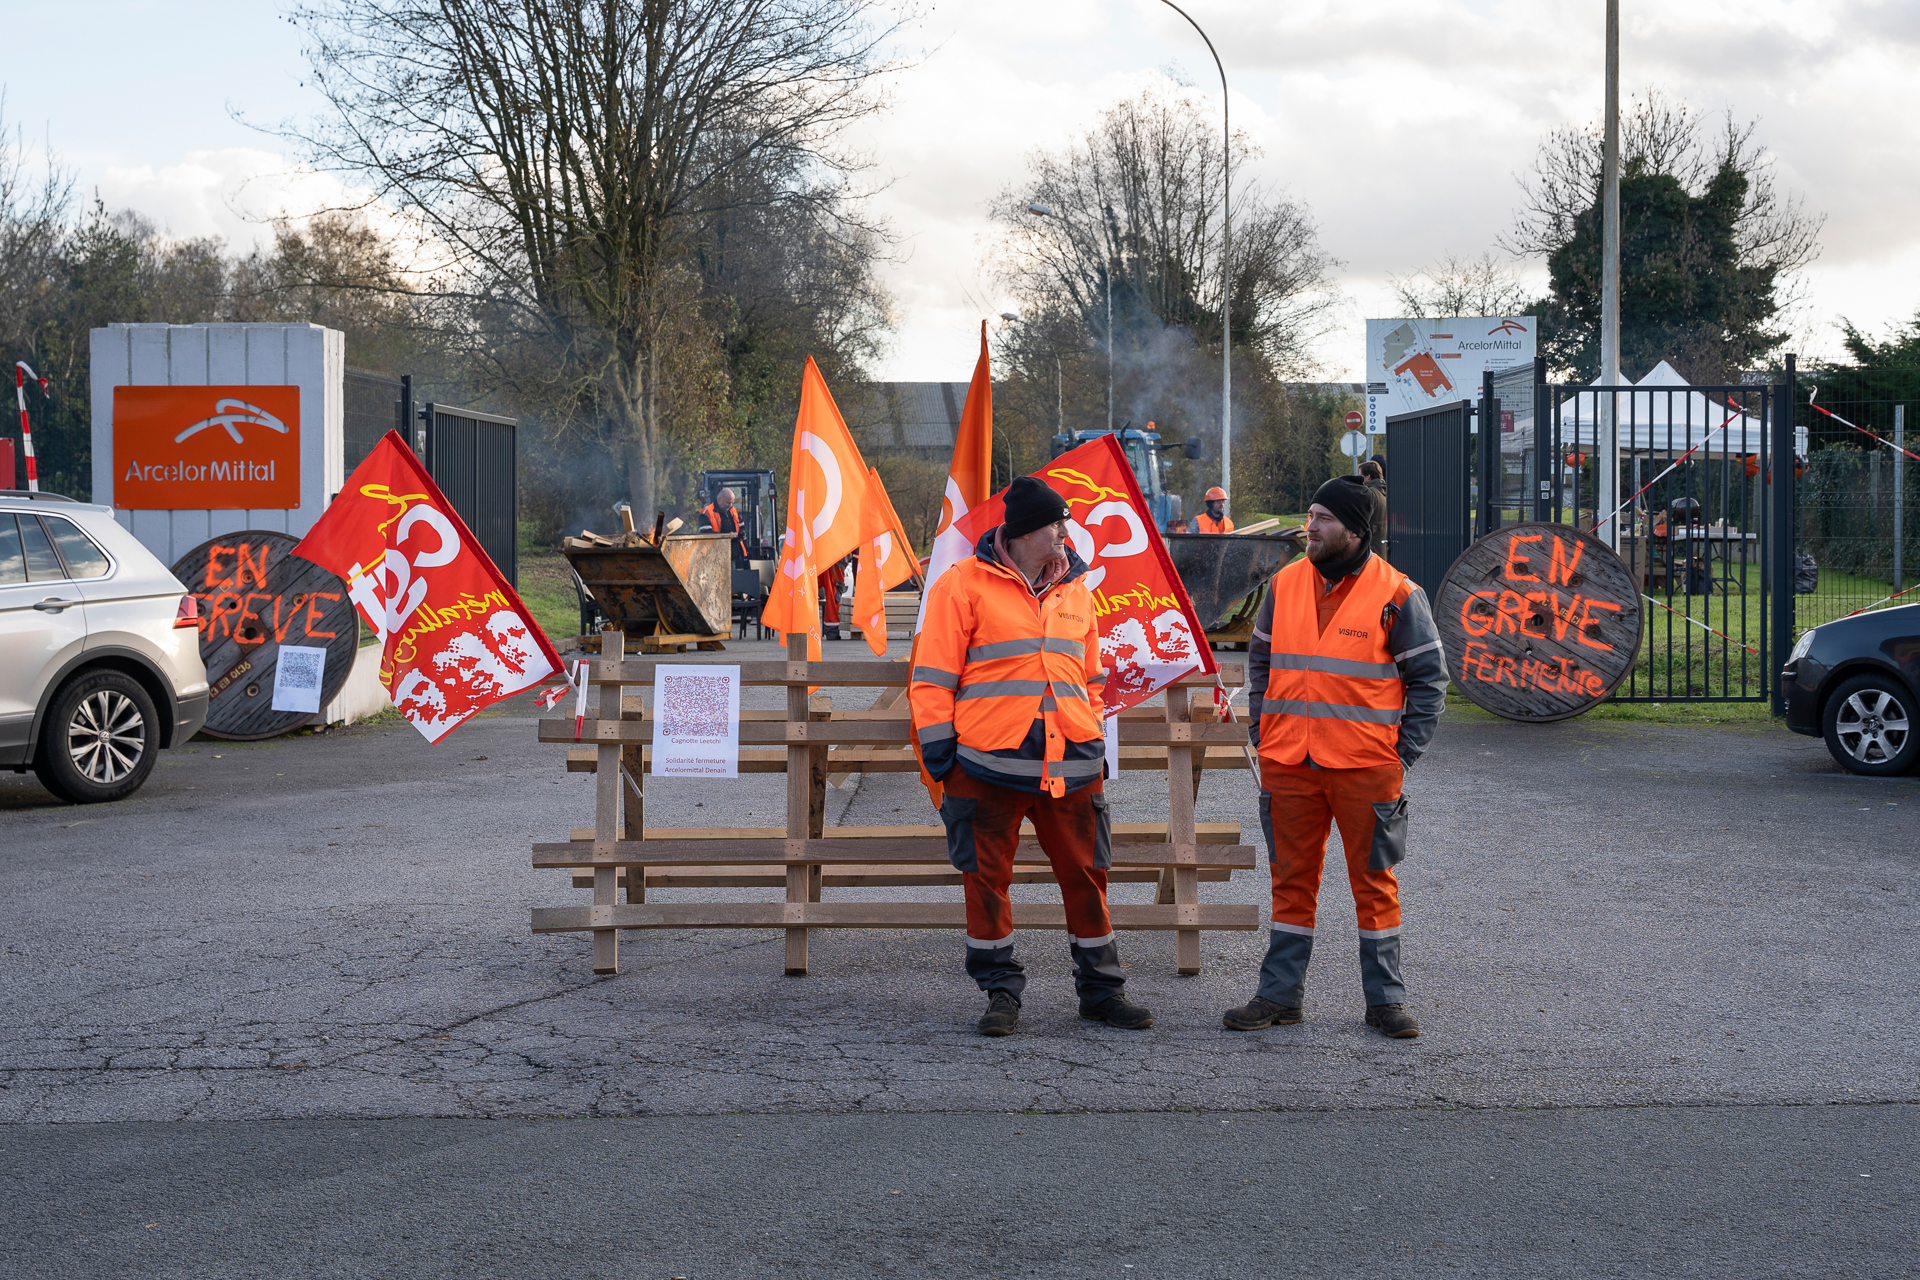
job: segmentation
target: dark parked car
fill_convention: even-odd
[[[1783,669],[1788,728],[1798,733],[1823,736],[1836,761],[1852,772],[1878,777],[1909,772],[1920,758],[1920,645],[1920,603],[1858,615],[1818,626],[1802,634]]]

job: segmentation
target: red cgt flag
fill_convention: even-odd
[[[1173,681],[1196,670],[1213,675],[1218,669],[1198,618],[1152,519],[1125,455],[1115,435],[1103,435],[1064,454],[1034,473],[1069,502],[1069,542],[1090,568],[1084,578],[1098,615],[1107,679],[1101,696],[1108,717],[1143,702]],[[954,522],[969,545],[1004,519],[1004,490]]]
[[[390,431],[351,475],[339,495],[293,552],[343,577],[360,612],[383,644],[380,680],[399,710],[432,743],[475,713],[562,670],[562,662],[521,601],[396,431]]]

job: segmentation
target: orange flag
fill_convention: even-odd
[[[818,573],[855,551],[872,517],[869,472],[813,359],[808,357],[804,371],[788,481],[789,505],[779,567],[762,616],[762,624],[781,633],[806,632],[810,661],[821,658],[821,628],[817,592]]]
[[[985,321],[981,323],[980,351],[961,415],[941,515],[923,588],[921,613],[915,627],[916,635],[924,621],[925,603],[935,582],[948,568],[972,554],[972,544],[954,526],[966,513],[991,497],[992,393]]]
[[[868,527],[860,544],[860,559],[856,575],[853,617],[876,656],[883,656],[887,649],[884,591],[910,579],[919,567],[876,469],[869,469]]]
[[[935,582],[949,567],[973,555],[973,545],[955,525],[969,512],[991,497],[992,417],[992,392],[985,320],[981,324],[980,350],[959,423],[940,520],[923,583],[920,614],[915,626],[916,639],[924,620],[925,608]],[[922,764],[921,777],[934,807],[939,807],[944,789],[927,773]],[[916,724],[914,750],[918,758],[918,728]]]

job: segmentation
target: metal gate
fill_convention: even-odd
[[[1433,594],[1450,566],[1472,541],[1471,401],[1461,401],[1386,419],[1388,464],[1391,468],[1387,494],[1389,563]]]
[[[518,420],[461,408],[428,403],[425,407],[425,467],[509,583],[517,588],[518,497],[516,436]]]
[[[1691,386],[1678,382],[1609,387],[1546,384],[1535,370],[1488,376],[1478,417],[1489,428],[1475,436],[1478,532],[1520,520],[1551,521],[1594,531],[1617,549],[1642,592],[1647,622],[1639,658],[1614,697],[1622,702],[1778,700],[1779,670],[1790,642],[1792,617],[1792,467],[1774,468],[1774,457],[1799,453],[1790,419],[1792,367],[1783,385]],[[1601,463],[1610,441],[1617,445],[1618,469],[1610,478]]]

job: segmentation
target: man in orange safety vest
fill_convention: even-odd
[[[1404,857],[1406,834],[1405,770],[1424,752],[1443,706],[1447,674],[1441,643],[1424,591],[1370,550],[1375,497],[1357,476],[1341,476],[1320,487],[1308,512],[1307,554],[1276,573],[1254,626],[1249,658],[1253,742],[1260,755],[1260,817],[1270,852],[1272,887],[1270,939],[1255,998],[1223,1015],[1228,1029],[1251,1030],[1301,1021],[1305,973],[1315,937],[1317,896],[1330,826],[1338,825],[1358,917],[1360,965],[1367,1023],[1391,1038],[1415,1038],[1420,1028],[1406,1010],[1401,964],[1401,908],[1393,866]]]
[[[1232,532],[1235,526],[1231,518],[1226,515],[1227,494],[1220,486],[1212,486],[1204,494],[1204,511],[1195,518],[1195,531],[1202,534],[1223,534]]]
[[[1015,1030],[1025,984],[1024,967],[1013,959],[1013,920],[1008,888],[1023,819],[1029,819],[1061,889],[1081,1016],[1128,1030],[1151,1026],[1150,1011],[1128,1002],[1107,900],[1107,873],[1111,860],[1110,822],[1104,793],[1103,668],[1096,610],[1082,578],[1088,568],[1066,542],[1069,508],[1064,498],[1035,477],[1019,477],[1006,490],[1005,522],[978,539],[973,557],[961,560],[939,578],[929,594],[910,679],[912,715],[923,766],[945,788],[941,808],[952,864],[962,872],[966,903],[966,969],[990,1001],[977,1029],[984,1035],[1003,1036]]]

